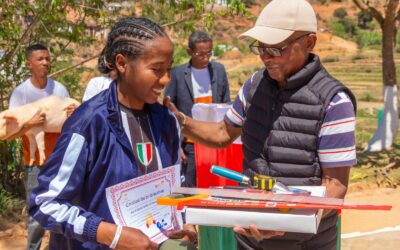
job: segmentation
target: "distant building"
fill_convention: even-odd
[[[215,3],[221,5],[228,5],[228,0],[215,0]]]

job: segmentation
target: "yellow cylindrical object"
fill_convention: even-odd
[[[253,179],[254,181],[254,186],[256,189],[265,190],[272,190],[274,183],[275,185],[276,179],[274,178],[269,176],[263,175],[255,175]]]

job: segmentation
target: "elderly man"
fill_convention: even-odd
[[[218,123],[207,123],[195,121],[179,112],[166,97],[165,103],[178,118],[185,135],[200,143],[215,147],[224,147],[229,144],[241,134],[242,138],[244,159],[243,163],[244,173],[250,177],[257,173],[276,177],[281,182],[287,185],[326,185],[328,197],[344,198],[347,189],[350,167],[356,163],[355,144],[355,111],[356,103],[353,94],[341,83],[332,77],[321,64],[320,59],[312,51],[316,42],[317,23],[315,14],[309,3],[304,0],[273,0],[261,12],[254,27],[241,35],[254,39],[250,46],[252,52],[259,55],[266,68],[253,74],[240,90],[231,110],[227,112],[224,120]],[[249,229],[233,228],[237,233],[238,249],[336,249],[337,233],[337,213],[333,211],[325,211],[317,235],[262,231],[249,224]]]

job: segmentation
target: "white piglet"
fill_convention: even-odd
[[[79,107],[79,102],[71,98],[56,96],[50,96],[28,104],[15,108],[4,111],[0,113],[0,140],[6,140],[10,138],[21,130],[26,122],[28,122],[34,115],[44,111],[46,118],[43,125],[35,126],[28,130],[25,134],[28,137],[30,146],[30,165],[33,165],[35,158],[34,153],[38,148],[39,154],[39,164],[42,165],[45,161],[45,152],[44,133],[60,133],[63,125],[67,118],[67,114],[65,110],[69,105],[74,104]]]

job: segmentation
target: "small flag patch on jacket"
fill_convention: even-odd
[[[146,143],[137,143],[136,146],[137,151],[139,159],[140,162],[146,167],[151,163],[152,159],[153,152],[152,151],[153,149],[151,141]]]

